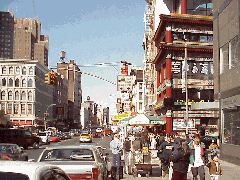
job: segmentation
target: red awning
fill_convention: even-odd
[[[25,125],[25,120],[20,120],[20,125]]]
[[[26,125],[32,125],[32,120],[27,120],[26,123]]]

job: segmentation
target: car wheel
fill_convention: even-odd
[[[39,147],[39,143],[38,142],[34,142],[33,147],[34,149],[38,149]]]
[[[24,145],[23,147],[26,151],[28,149],[28,145]]]

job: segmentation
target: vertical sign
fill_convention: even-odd
[[[121,75],[128,75],[128,65],[124,63],[120,66],[120,69]]]

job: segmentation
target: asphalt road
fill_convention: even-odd
[[[63,146],[74,145],[78,145],[80,144],[78,136],[75,136],[70,139],[62,140],[59,142],[52,142],[48,145],[43,145],[38,149],[29,148],[26,152],[28,155],[29,159],[34,159],[34,161],[37,161],[38,158],[41,153],[44,149],[44,148],[52,146]],[[108,148],[107,149],[105,152],[110,152],[109,148],[109,144],[111,140],[111,138],[109,137],[103,137],[99,138],[93,138],[93,142],[91,143],[80,143],[83,144],[89,144],[98,145],[104,147]]]

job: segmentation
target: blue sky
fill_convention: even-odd
[[[145,0],[122,0],[118,1],[114,0],[89,0],[85,1],[81,0],[34,0],[36,12],[38,19],[41,23],[41,34],[45,35],[49,35],[49,67],[55,67],[59,59],[59,54],[63,49],[66,53],[66,62],[72,59],[79,65],[93,64],[101,62],[119,62],[125,60],[134,64],[143,66],[143,52],[142,45],[144,33],[144,28],[143,17],[146,4]],[[116,86],[90,76],[83,75],[82,79],[83,101],[86,100],[86,96],[90,96],[92,100],[103,106],[110,106],[110,111],[115,106],[117,93]],[[13,12],[15,18],[34,18],[35,14],[32,0],[1,0],[0,5],[2,11],[9,11]],[[112,67],[80,67],[82,71],[91,73],[98,76],[101,76],[110,80],[116,82],[118,72]]]

